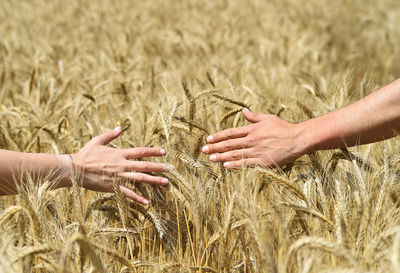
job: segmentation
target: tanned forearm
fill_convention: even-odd
[[[362,99],[354,103],[337,110],[324,115],[304,122],[300,124],[303,128],[302,133],[304,141],[308,146],[308,151],[312,151],[324,149],[330,149],[348,147],[380,141],[396,136],[400,129],[400,78],[394,82],[374,92]]]
[[[261,166],[270,168],[284,165],[309,152],[324,149],[344,148],[384,140],[396,136],[400,129],[400,79],[372,93],[366,97],[354,103],[337,110],[301,123],[293,124],[285,121],[274,115],[268,115],[252,112],[247,109],[242,109],[243,116],[252,124],[236,128],[231,128],[210,135],[207,139],[208,144],[201,148],[203,152],[210,155],[209,159],[213,162],[223,162],[225,168],[240,168],[246,166]]]

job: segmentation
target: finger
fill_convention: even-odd
[[[252,158],[256,155],[254,155],[254,150],[252,149],[238,149],[240,150],[229,151],[227,152],[214,154],[209,157],[209,159],[213,162],[219,162],[234,161],[247,158]]]
[[[137,194],[131,190],[123,186],[120,186],[120,189],[121,191],[124,195],[138,203],[145,205],[148,205],[149,203],[149,201],[143,197]]]
[[[110,130],[104,133],[93,138],[90,142],[95,144],[102,145],[106,145],[113,140],[118,137],[121,133],[121,129],[120,127],[116,127],[114,130]]]
[[[244,167],[248,167],[263,166],[263,165],[260,159],[256,158],[251,158],[247,159],[243,159],[234,161],[230,161],[226,162],[223,164],[226,169],[235,169]]]
[[[124,149],[123,152],[125,156],[126,159],[136,159],[145,157],[158,156],[163,156],[167,153],[166,152],[164,149],[160,148],[153,148],[143,147],[140,147],[136,148]]]
[[[230,139],[238,138],[247,136],[248,132],[248,129],[246,125],[245,127],[233,128],[227,129],[223,131],[221,131],[207,137],[207,142],[210,143],[214,143]]]
[[[118,174],[119,177],[128,179],[134,182],[140,182],[149,184],[154,185],[168,185],[168,179],[163,177],[155,176],[150,175],[142,173],[125,172],[123,173]]]
[[[243,116],[249,121],[253,123],[259,122],[265,119],[267,115],[260,113],[250,112],[250,110],[246,108],[245,107],[242,111]]]
[[[168,170],[169,168],[173,168],[173,166],[169,164],[161,163],[157,163],[142,161],[127,161],[128,163],[126,164],[125,171],[147,172],[164,172]]]
[[[248,142],[245,138],[241,138],[237,139],[230,139],[220,142],[213,144],[209,144],[203,147],[202,150],[205,153],[220,153],[238,149],[249,148],[250,144]]]

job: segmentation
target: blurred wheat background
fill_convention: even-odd
[[[400,3],[396,0],[346,0],[157,1],[37,1],[1,0],[0,7],[0,148],[26,152],[75,153],[92,137],[116,126],[123,127],[123,135],[111,145],[115,147],[160,146],[167,150],[165,161],[175,165],[175,170],[167,174],[171,185],[166,188],[135,184],[136,191],[152,200],[148,207],[139,206],[116,193],[95,193],[75,187],[50,191],[49,186],[52,182],[42,178],[38,186],[32,183],[18,195],[0,198],[0,272],[317,272],[400,272],[400,139],[348,149],[312,153],[279,170],[249,169],[226,171],[218,164],[211,164],[200,151],[208,134],[231,127],[247,124],[239,112],[245,105],[254,111],[275,114],[290,122],[299,122],[341,107],[396,79],[400,74]]]

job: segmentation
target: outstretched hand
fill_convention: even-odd
[[[113,130],[111,130],[93,138],[76,154],[72,155],[76,171],[78,175],[77,182],[81,182],[83,187],[91,190],[107,192],[113,191],[115,179],[120,185],[121,192],[135,201],[142,204],[146,205],[150,202],[126,187],[122,183],[127,181],[136,182],[140,182],[155,185],[168,185],[168,179],[158,176],[154,176],[147,173],[154,172],[165,172],[170,166],[169,164],[148,162],[144,161],[132,161],[129,159],[140,159],[144,157],[161,156],[165,155],[165,150],[160,148],[149,148],[145,147],[124,149],[117,149],[105,146],[121,134],[121,128],[118,127]]]
[[[247,166],[252,167],[259,166],[271,168],[284,165],[295,160],[306,152],[303,144],[300,139],[301,128],[296,124],[292,124],[285,121],[274,115],[269,115],[251,112],[246,108],[241,111],[244,117],[253,124],[244,127],[232,128],[208,136],[207,140],[208,144],[201,149],[205,154],[211,154],[209,158],[212,162],[224,162],[224,167],[228,169],[237,168]]]

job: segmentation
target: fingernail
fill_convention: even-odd
[[[117,126],[119,127],[114,128],[115,131],[120,131],[121,129],[121,127]]]
[[[215,161],[216,159],[216,155],[214,154],[209,157],[209,158],[211,161]]]
[[[243,108],[243,111],[249,113],[251,111],[247,108]]]
[[[202,147],[202,152],[207,153],[209,150],[209,146],[207,145]]]
[[[207,142],[212,142],[214,138],[214,137],[210,135],[210,136],[207,137]]]
[[[167,184],[169,183],[169,180],[166,178],[162,178],[162,183]]]
[[[226,162],[222,165],[225,167],[229,167],[230,166],[230,162]]]
[[[143,199],[143,204],[146,205],[150,204],[149,203],[149,201],[145,199],[144,201]]]
[[[166,153],[165,149],[160,149],[160,153],[161,155],[165,155]]]

